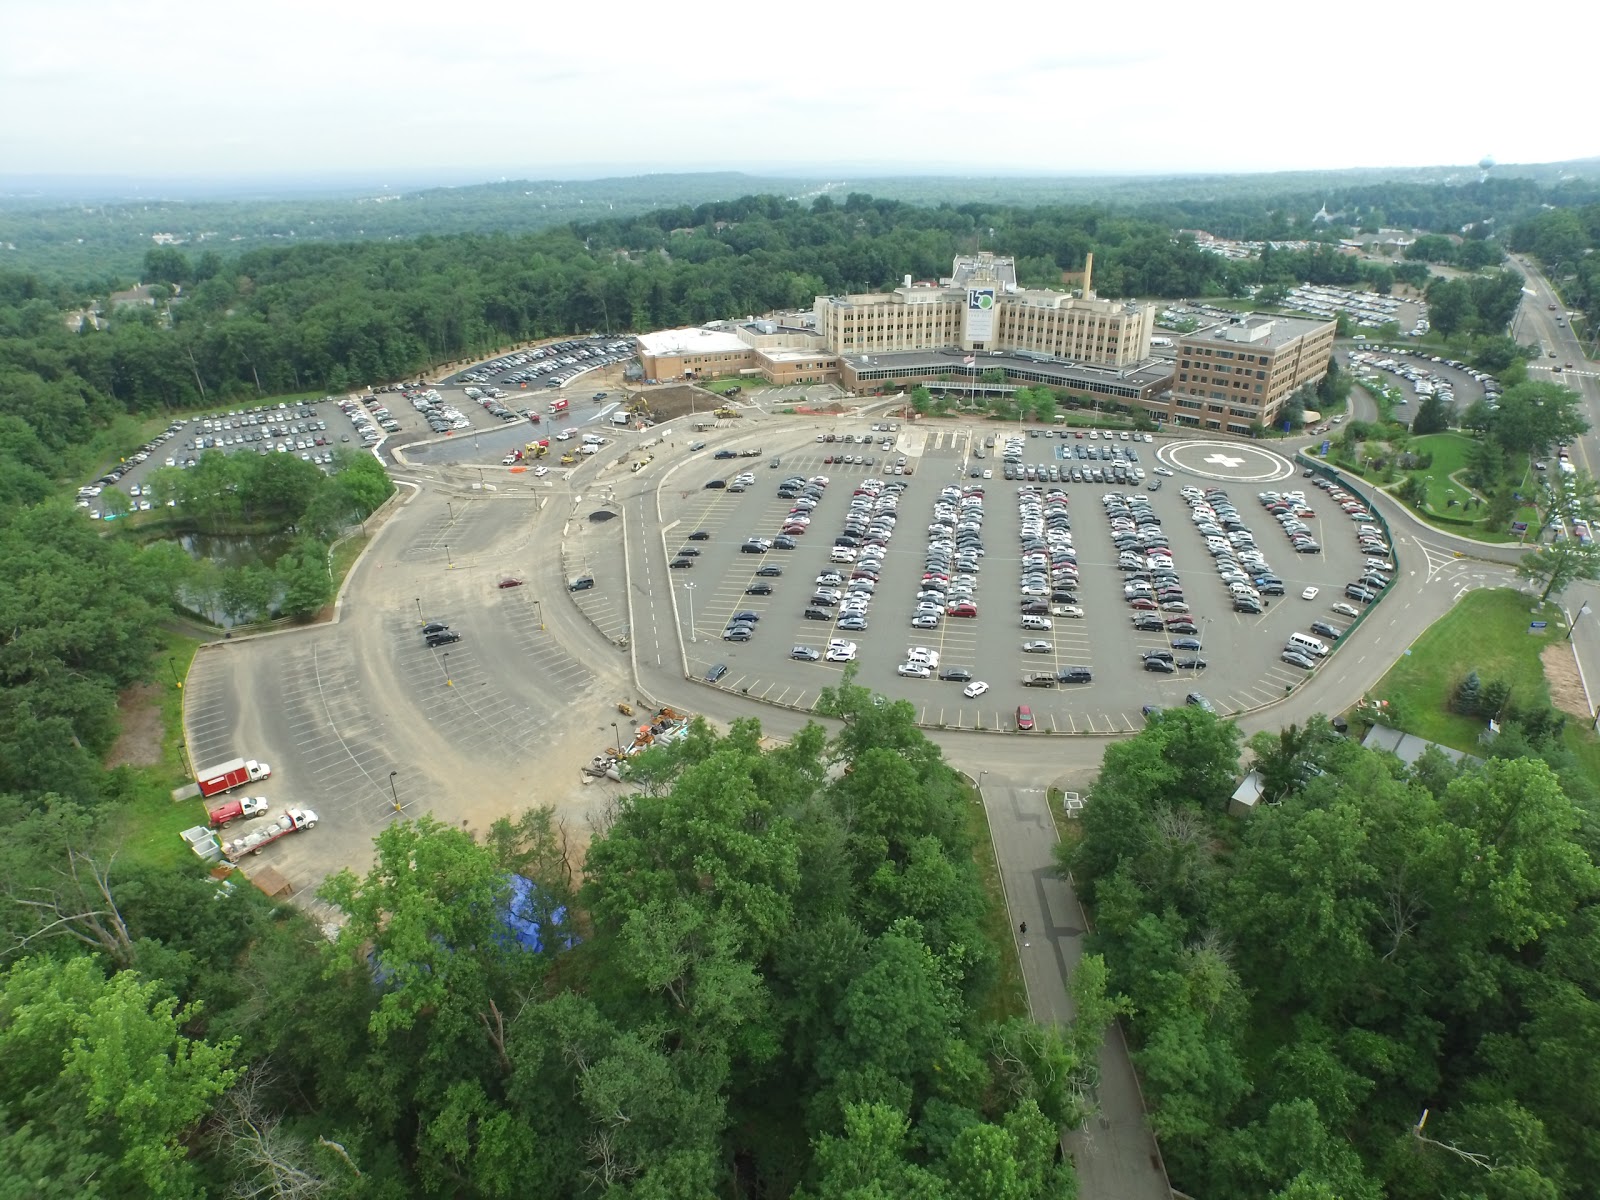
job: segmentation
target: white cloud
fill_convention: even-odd
[[[564,174],[588,164],[645,170],[857,164],[864,170],[1223,171],[1474,162],[1487,152],[1506,162],[1585,157],[1600,148],[1585,106],[1503,59],[1501,35],[1454,4],[1427,0],[1377,12],[1288,4],[1218,7],[1171,1],[1079,8],[1034,0],[1000,6],[846,4],[686,7],[632,0],[559,6],[493,1],[288,0],[249,6],[198,0],[8,0],[0,54],[0,169],[6,172],[209,176],[446,169],[464,182],[506,174]],[[1556,47],[1592,45],[1600,20],[1581,0],[1551,0],[1527,34],[1526,51],[1541,61]]]

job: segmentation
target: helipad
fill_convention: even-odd
[[[1219,481],[1243,483],[1267,483],[1292,476],[1296,470],[1290,461],[1271,451],[1252,445],[1235,442],[1201,440],[1174,442],[1159,448],[1157,455],[1165,464],[1188,474]]]

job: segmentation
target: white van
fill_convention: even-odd
[[[1288,642],[1290,648],[1319,657],[1326,657],[1329,651],[1327,645],[1317,639],[1297,632],[1290,635]]]

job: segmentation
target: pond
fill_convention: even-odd
[[[214,534],[202,533],[184,533],[171,539],[196,560],[211,563],[225,572],[248,566],[270,572],[282,557],[292,548],[294,537],[280,533]],[[235,616],[224,611],[221,592],[192,587],[179,589],[178,603],[216,625],[226,629],[272,617],[272,612],[244,612]],[[273,586],[273,605],[282,599],[282,588]]]
[[[226,534],[186,533],[174,539],[196,560],[208,560],[221,567],[257,566],[271,568],[292,546],[294,537],[283,533]]]

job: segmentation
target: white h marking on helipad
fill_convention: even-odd
[[[1232,468],[1243,465],[1246,459],[1233,457],[1219,452],[1206,457],[1203,461],[1207,463]]]

